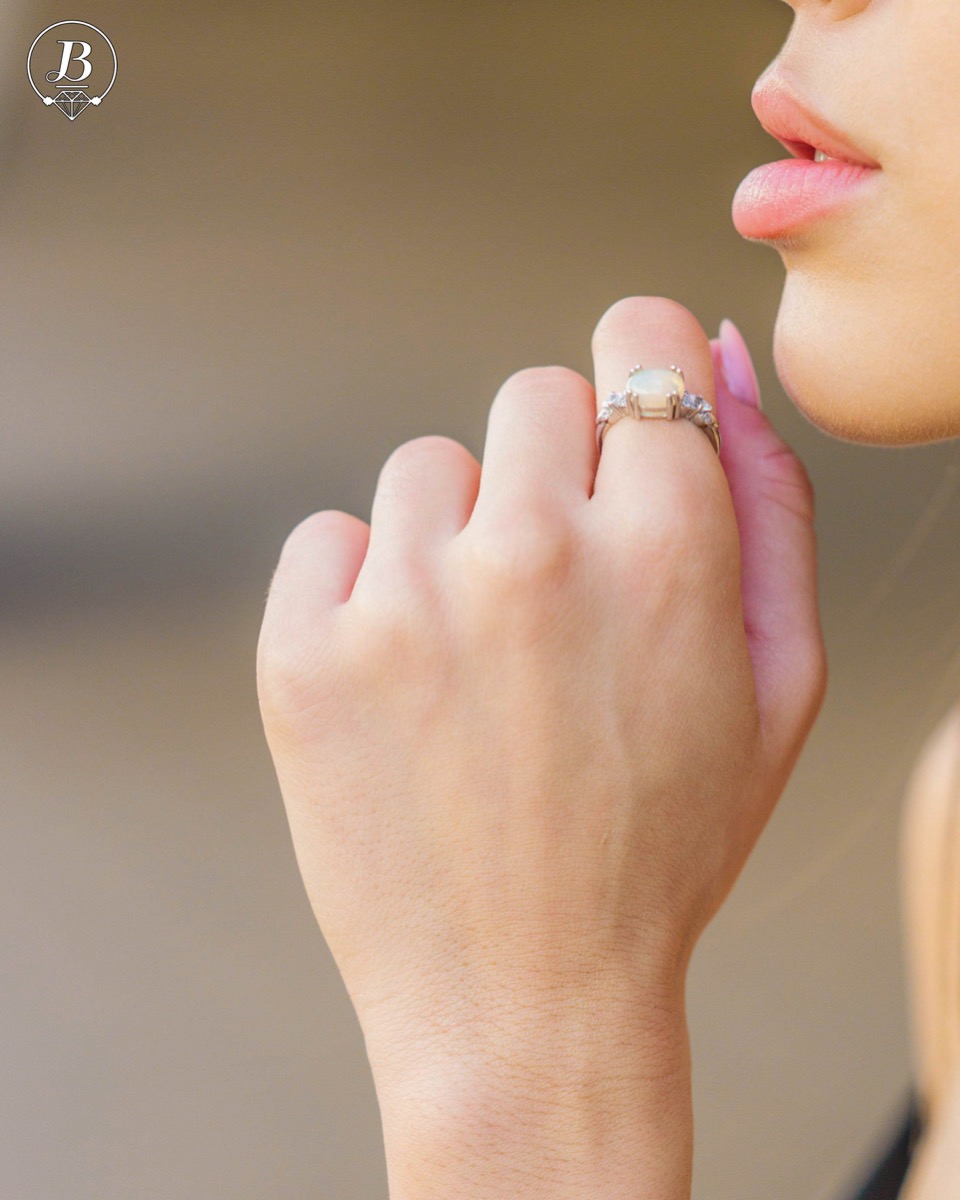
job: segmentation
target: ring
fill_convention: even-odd
[[[711,404],[702,395],[686,392],[683,371],[678,367],[644,369],[640,364],[630,371],[626,388],[620,392],[613,392],[601,408],[596,419],[596,441],[598,452],[602,451],[603,440],[609,427],[625,415],[638,419],[648,417],[666,419],[687,418],[705,432],[719,457],[721,444],[720,430]]]

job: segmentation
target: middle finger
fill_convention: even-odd
[[[589,499],[596,467],[597,454],[593,434],[596,412],[594,387],[581,375],[564,367],[529,368],[513,375],[500,387],[489,413],[478,494],[471,519],[472,523],[508,521],[517,512],[533,509],[541,515],[563,515]]]

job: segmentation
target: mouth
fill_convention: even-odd
[[[879,163],[822,116],[800,102],[779,76],[767,74],[757,83],[750,100],[763,128],[791,153],[792,158],[762,165],[750,172],[738,187],[733,203],[733,222],[740,235],[752,240],[770,240],[786,236],[845,205],[866,186],[876,182],[882,171]]]

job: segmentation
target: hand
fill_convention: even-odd
[[[549,1109],[554,1088],[616,1079],[627,1097],[686,1069],[682,987],[692,946],[731,888],[788,778],[826,691],[826,663],[817,609],[813,497],[805,472],[760,411],[733,398],[714,366],[710,341],[691,314],[673,301],[649,297],[620,301],[603,316],[594,335],[596,390],[580,375],[558,367],[522,371],[504,383],[490,410],[482,467],[462,445],[445,437],[420,437],[397,448],[379,474],[370,525],[339,511],[316,512],[289,534],[272,582],[258,648],[258,686],[262,713],[306,889],[363,1027],[381,1105],[440,1117],[484,1080],[525,1091],[527,1108]],[[683,366],[687,388],[715,401],[724,441],[719,460],[704,433],[688,421],[622,420],[609,430],[598,462],[594,439],[596,408],[636,364]]]

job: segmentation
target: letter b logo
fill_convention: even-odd
[[[82,41],[76,42],[72,40],[60,40],[58,44],[64,46],[59,71],[48,71],[45,75],[46,82],[53,83],[66,79],[71,83],[78,83],[87,78],[91,73],[92,68],[89,59],[92,48],[90,43]],[[67,73],[71,62],[74,58],[82,64],[82,72],[77,78],[70,78]],[[79,54],[74,55],[74,48],[78,45],[83,48]]]
[[[85,21],[57,22],[44,29],[33,42],[27,56],[27,73],[32,88],[46,106],[58,108],[71,122],[90,106],[99,106],[112,87],[117,74],[117,56],[112,43],[102,31]]]

